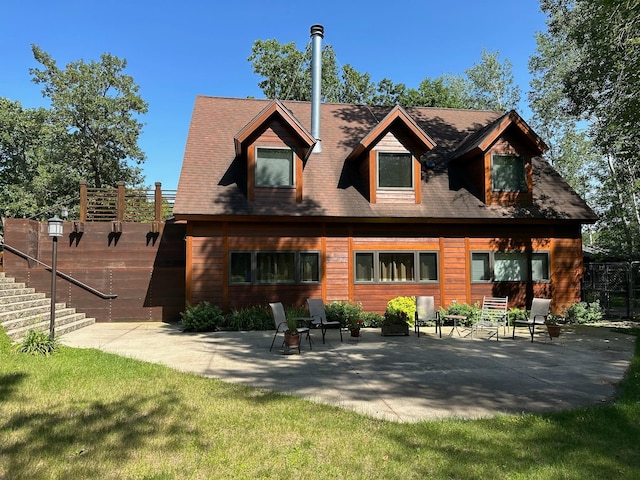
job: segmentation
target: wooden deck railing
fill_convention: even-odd
[[[155,182],[155,190],[133,189],[126,189],[123,182],[118,182],[117,188],[100,188],[88,187],[85,181],[80,181],[80,210],[79,221],[84,222],[106,222],[111,221],[134,222],[161,222],[172,216],[173,204],[175,200],[176,190],[161,190],[161,182]]]

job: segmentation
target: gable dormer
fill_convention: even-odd
[[[406,112],[402,107],[396,105],[382,121],[361,140],[347,158],[346,161],[357,162],[359,172],[366,186],[366,195],[371,203],[409,203],[418,204],[422,202],[420,156],[435,147],[435,143]]]
[[[533,186],[532,159],[543,154],[548,149],[545,144],[515,111],[510,111],[464,142],[454,155],[453,167],[460,170],[464,179],[487,205],[531,205],[533,201]]]
[[[247,181],[247,200],[252,201],[267,200],[301,202],[303,193],[303,167],[316,142],[310,134],[278,99],[272,101],[234,137],[236,156],[246,161]]]

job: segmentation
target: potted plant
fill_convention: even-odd
[[[409,317],[404,311],[387,308],[383,317],[382,324],[382,336],[395,335],[409,335],[409,325],[408,323]]]
[[[553,314],[549,314],[545,322],[547,329],[549,335],[551,339],[556,338],[560,336],[561,326],[558,321],[562,318]]]
[[[298,349],[300,342],[300,335],[297,329],[298,327],[298,323],[297,319],[293,318],[287,318],[287,329],[284,333],[284,337],[285,345],[290,349]]]
[[[360,335],[360,329],[361,329],[363,325],[363,321],[359,318],[352,318],[354,319],[350,319],[348,323],[348,327],[351,333],[350,333],[352,337],[359,337]]]

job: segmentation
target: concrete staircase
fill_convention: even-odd
[[[8,336],[15,342],[19,342],[25,337],[29,330],[49,331],[51,300],[43,293],[38,293],[32,288],[26,288],[24,284],[15,282],[14,278],[6,277],[4,272],[0,272],[0,324],[6,331]],[[74,308],[67,308],[64,303],[56,303],[55,330],[56,337],[66,333],[95,323],[95,319],[86,317],[84,313],[77,313]]]

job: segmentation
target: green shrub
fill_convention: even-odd
[[[255,305],[238,310],[234,310],[228,314],[226,324],[229,329],[236,330],[269,330],[274,328],[274,323],[270,308],[268,305]]]
[[[407,320],[412,326],[414,324],[416,307],[415,304],[416,301],[415,296],[399,296],[392,299],[388,302],[386,312],[392,313],[399,312],[405,312]]]
[[[381,327],[383,320],[383,316],[375,312],[361,312],[360,317],[363,323],[363,327],[376,328]]]
[[[16,346],[16,352],[25,353],[33,355],[41,355],[48,356],[53,354],[58,344],[56,339],[51,339],[49,333],[40,331],[30,330],[27,334],[23,341]]]
[[[388,307],[383,317],[382,324],[383,326],[398,325],[409,323],[409,318],[406,312]]]
[[[360,319],[362,314],[362,306],[359,302],[339,301],[335,301],[325,305],[325,311],[328,321],[340,321],[342,325],[346,327],[348,325],[353,321]]]
[[[182,322],[184,326],[184,331],[189,332],[194,332],[215,331],[224,324],[225,320],[220,308],[211,304],[206,300],[194,306],[187,304],[185,311],[181,313]]]
[[[462,322],[461,325],[465,326],[469,326],[476,322],[480,316],[481,310],[478,303],[471,305],[466,303],[462,303],[454,302],[447,308],[441,308],[440,313],[441,318],[445,315],[457,315],[466,316],[467,320]]]
[[[527,321],[528,317],[528,313],[527,310],[518,308],[509,308],[508,315],[509,325],[515,325],[515,320],[522,321]]]
[[[603,313],[598,300],[590,303],[584,302],[578,302],[571,305],[565,309],[564,314],[567,323],[574,323],[581,324],[598,322],[602,319]]]

